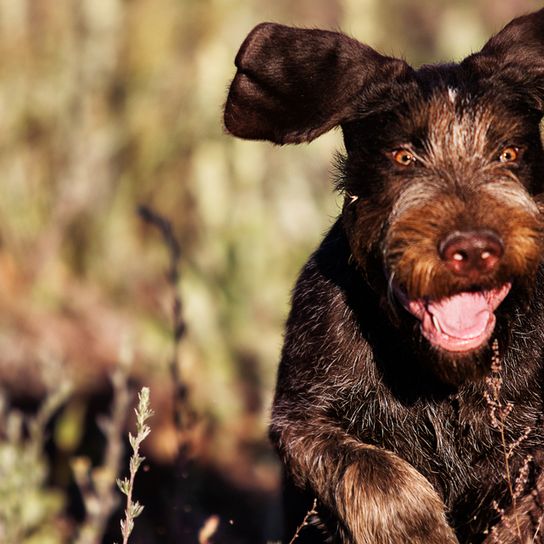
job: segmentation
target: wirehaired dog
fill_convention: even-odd
[[[316,497],[320,528],[304,528],[297,542],[336,542],[366,544],[438,544],[483,542],[493,525],[503,519],[501,542],[525,542],[542,533],[538,517],[522,516],[539,506],[529,491],[538,486],[544,446],[543,407],[544,290],[542,220],[539,201],[544,181],[544,152],[538,127],[544,112],[544,14],[544,10],[513,20],[478,52],[457,64],[428,65],[415,70],[402,60],[387,57],[339,32],[291,28],[271,23],[260,24],[248,35],[236,58],[237,71],[225,106],[225,126],[232,135],[284,144],[306,142],[339,125],[346,143],[337,186],[345,196],[342,214],[303,269],[293,295],[278,378],[270,435],[284,463],[290,536]],[[511,524],[505,521],[518,510],[521,517]]]

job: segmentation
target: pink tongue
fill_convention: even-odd
[[[488,323],[490,314],[493,310],[489,307],[489,303],[481,292],[464,292],[441,300],[429,303],[427,309],[438,323],[442,331],[448,335],[456,338],[467,339],[476,337],[482,334]]]

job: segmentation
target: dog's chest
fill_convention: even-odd
[[[533,416],[537,411],[521,405],[514,406],[507,414],[494,414],[500,425],[494,427],[492,413],[482,394],[482,402],[476,402],[475,397],[478,393],[473,393],[469,396],[453,395],[439,402],[419,403],[409,406],[404,406],[390,399],[386,402],[376,402],[359,421],[361,440],[396,453],[429,479],[450,507],[454,507],[459,501],[470,502],[470,495],[483,493],[500,496],[505,488],[505,455],[509,456],[509,469],[515,476],[535,443],[542,444],[542,434],[536,427],[540,424]]]

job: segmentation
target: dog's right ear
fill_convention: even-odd
[[[367,46],[338,32],[294,28],[272,23],[262,23],[252,31],[241,46],[235,61],[238,70],[230,88],[225,108],[224,120],[226,129],[235,136],[248,139],[267,140],[280,144],[310,141],[334,127],[364,114],[365,103],[383,92],[395,81],[405,79],[413,70],[402,60],[383,56]]]

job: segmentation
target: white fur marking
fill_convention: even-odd
[[[481,188],[487,193],[505,203],[521,208],[537,216],[539,212],[537,205],[527,192],[520,186],[514,182],[502,180],[493,182],[485,185]]]

